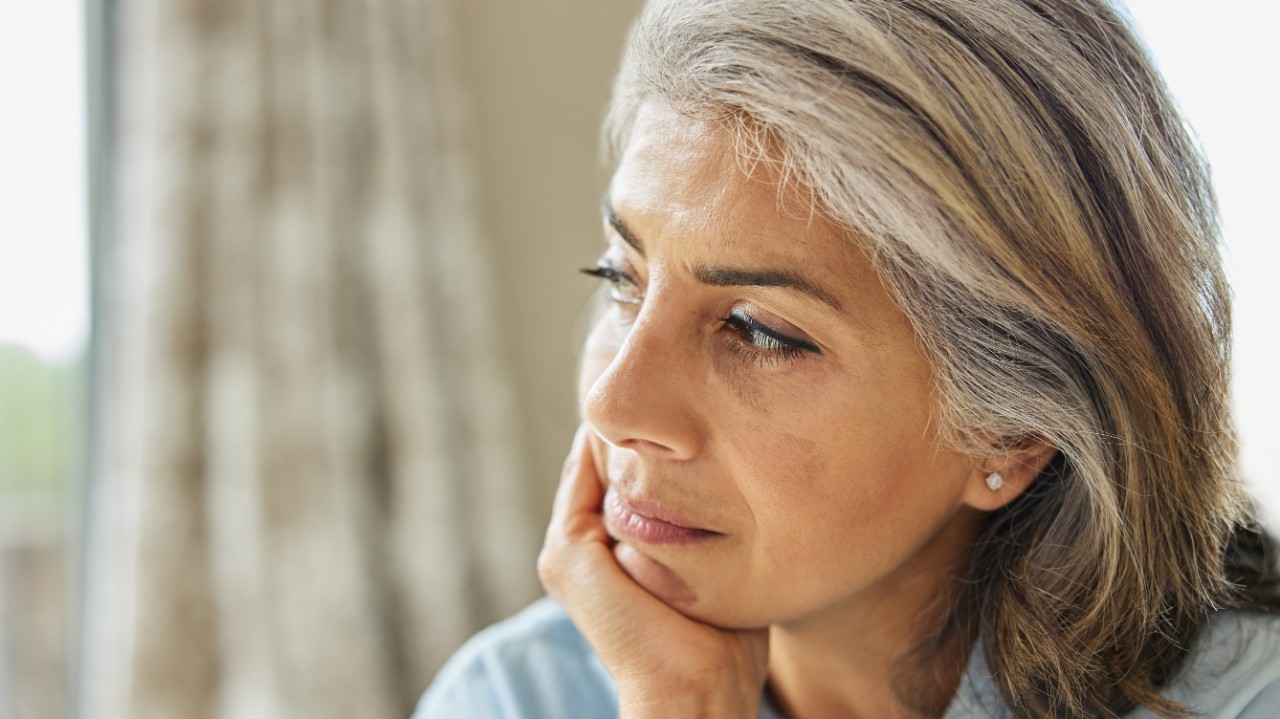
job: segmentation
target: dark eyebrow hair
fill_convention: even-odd
[[[843,307],[835,296],[807,279],[791,273],[780,271],[756,271],[710,266],[703,266],[695,269],[695,277],[704,284],[717,287],[740,286],[777,287],[791,289],[807,294],[823,302],[838,312],[843,312]],[[607,197],[603,202],[602,209],[606,220],[626,243],[635,249],[643,257],[645,253],[642,242],[617,215],[610,201]]]
[[[843,312],[842,305],[834,295],[802,277],[782,271],[753,271],[719,267],[703,266],[696,269],[695,276],[702,283],[713,286],[744,286],[777,287],[792,289],[809,295],[823,302],[838,312]]]
[[[602,210],[606,220],[624,241],[636,250],[642,256],[646,255],[643,246],[638,238],[617,215],[610,200],[606,198],[603,203]]]

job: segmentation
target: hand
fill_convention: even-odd
[[[592,430],[584,424],[579,428],[563,470],[550,523],[538,562],[539,576],[548,593],[564,607],[617,683],[622,715],[625,719],[648,717],[756,717],[767,669],[768,630],[725,630],[687,618],[638,586],[618,565],[602,520],[603,487],[595,469],[588,437]]]

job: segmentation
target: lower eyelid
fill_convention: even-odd
[[[763,369],[774,368],[781,364],[789,365],[803,358],[804,351],[797,348],[786,346],[776,349],[769,349],[758,346],[736,337],[729,340],[730,344],[726,348],[727,352],[737,364],[737,368],[741,369],[745,365]]]

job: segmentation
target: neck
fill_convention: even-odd
[[[790,719],[819,719],[823,717],[912,718],[941,716],[962,679],[972,640],[949,641],[943,654],[930,656],[924,672],[903,663],[910,651],[944,619],[948,606],[940,599],[950,595],[954,567],[980,530],[982,515],[962,512],[895,573],[841,604],[770,629],[769,684],[781,708]],[[909,678],[910,684],[903,686],[902,678]]]

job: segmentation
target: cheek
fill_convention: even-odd
[[[830,458],[823,456],[816,442],[794,434],[780,433],[776,436],[752,442],[741,451],[737,476],[752,477],[755,481],[739,484],[751,512],[755,537],[752,545],[758,555],[754,560],[771,569],[800,566],[813,551],[808,536],[825,534],[827,528],[839,523],[846,515],[845,505],[849,499],[847,488],[833,488],[830,481],[823,481],[831,471]]]
[[[591,389],[613,360],[621,346],[622,336],[614,329],[608,326],[606,320],[599,320],[593,327],[584,345],[578,377],[578,403],[580,411],[584,408]]]
[[[736,473],[751,480],[740,484],[753,521],[752,563],[759,576],[788,577],[796,588],[814,581],[825,587],[830,582],[863,581],[889,570],[903,559],[947,512],[963,466],[927,441],[923,424],[914,413],[885,412],[840,414],[839,419],[810,414],[810,423],[794,422],[786,425],[791,432],[760,435],[739,447]],[[808,579],[794,574],[802,567]]]

